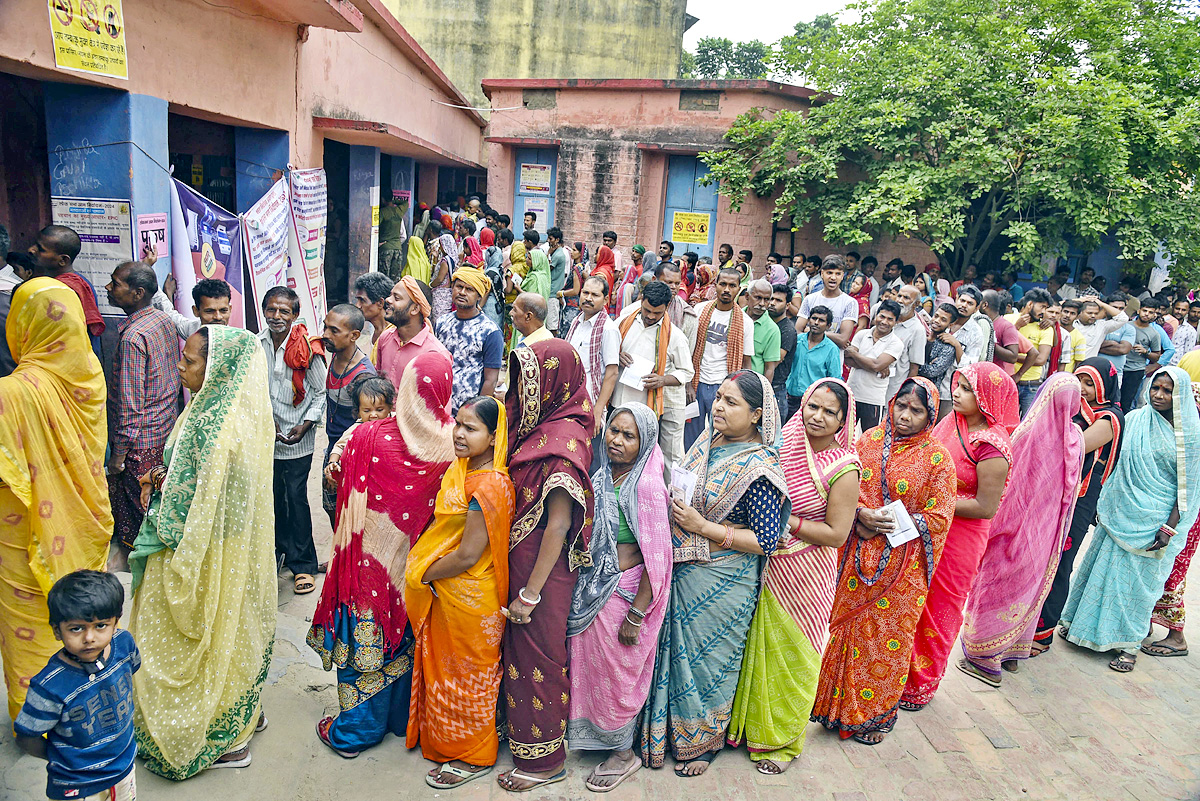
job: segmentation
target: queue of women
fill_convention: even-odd
[[[579,356],[567,342],[551,339],[511,352],[506,399],[476,398],[450,417],[451,374],[445,357],[424,352],[403,371],[392,416],[359,425],[342,453],[333,556],[307,641],[337,675],[338,714],[317,722],[317,737],[340,756],[351,759],[394,732],[435,764],[424,780],[448,789],[491,773],[505,738],[515,766],[496,777],[503,789],[519,791],[564,780],[567,747],[608,754],[586,779],[588,790],[604,792],[672,755],[679,776],[699,776],[726,746],[746,744],[759,772],[780,774],[801,755],[810,719],[856,743],[876,745],[894,728],[900,710],[916,712],[934,700],[961,629],[960,671],[993,685],[1060,637],[1078,646],[1113,653],[1112,669],[1130,671],[1140,650],[1160,657],[1187,652],[1170,639],[1144,646],[1152,618],[1182,632],[1182,582],[1200,530],[1199,352],[1147,381],[1139,408],[1124,416],[1114,405],[1118,378],[1107,360],[1092,359],[1045,382],[1027,419],[1018,422],[1016,385],[992,363],[971,364],[954,375],[953,412],[937,423],[938,391],[922,377],[906,380],[881,424],[854,439],[855,399],[844,381],[824,378],[806,390],[801,412],[782,426],[769,381],[751,370],[734,373],[719,387],[709,429],[687,453],[678,471],[695,477],[692,493],[667,483],[654,412],[640,404],[594,410]],[[168,442],[164,471],[147,479],[148,513],[131,560],[134,588],[130,626],[144,658],[135,680],[137,741],[147,768],[172,779],[250,763],[250,739],[268,725],[260,698],[274,642],[276,587],[270,465],[273,431],[264,352],[252,333],[207,325],[185,343],[180,369],[191,397]],[[50,279],[33,279],[14,292],[7,338],[19,367],[0,382],[0,640],[12,714],[20,704],[22,676],[41,668],[57,647],[47,624],[45,592],[58,576],[82,567],[103,568],[111,526],[103,475],[105,386],[73,291]],[[590,472],[595,414],[607,414],[599,469]]]

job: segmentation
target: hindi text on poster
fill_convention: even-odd
[[[75,70],[122,79],[128,79],[125,33],[121,0],[48,0],[49,13],[56,66],[61,69]]]
[[[549,195],[551,190],[551,166],[533,163],[522,163],[520,166],[519,179],[520,192]]]
[[[711,215],[705,213],[683,212],[673,212],[672,231],[672,238],[675,243],[698,244],[708,244]]]
[[[52,223],[69,227],[79,234],[82,248],[74,263],[75,269],[98,290],[110,282],[111,275],[118,265],[134,258],[134,237],[132,225],[131,205],[129,200],[52,197]],[[97,299],[101,313],[110,316],[122,316],[124,312],[108,304],[104,293],[97,291]]]

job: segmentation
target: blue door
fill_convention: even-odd
[[[691,250],[701,257],[713,255],[715,217],[717,206],[717,184],[704,186],[697,182],[708,174],[710,168],[696,157],[676,155],[669,158],[668,167],[665,217],[663,227],[663,239],[674,242],[676,257]]]
[[[524,229],[523,217],[527,210],[537,214],[535,227],[545,241],[546,230],[554,226],[554,206],[557,176],[557,150],[544,148],[519,148],[516,153],[516,168],[512,223],[512,231],[519,238]]]

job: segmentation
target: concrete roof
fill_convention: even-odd
[[[585,78],[571,79],[539,79],[535,78],[485,79],[481,83],[484,94],[491,99],[493,89],[554,89],[599,90],[700,90],[732,92],[763,92],[800,99],[815,100],[821,93],[809,88],[762,79],[701,80],[691,79],[632,79],[618,78],[596,79]]]

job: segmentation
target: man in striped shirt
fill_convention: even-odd
[[[178,415],[181,383],[178,367],[180,351],[176,326],[169,316],[150,305],[158,287],[155,271],[141,262],[126,262],[118,266],[106,288],[109,303],[125,311],[126,319],[117,327],[120,338],[114,363],[111,452],[108,464],[110,498],[118,547],[109,570],[127,570],[127,558],[143,519],[139,478],[155,467],[162,465],[164,447]]]

